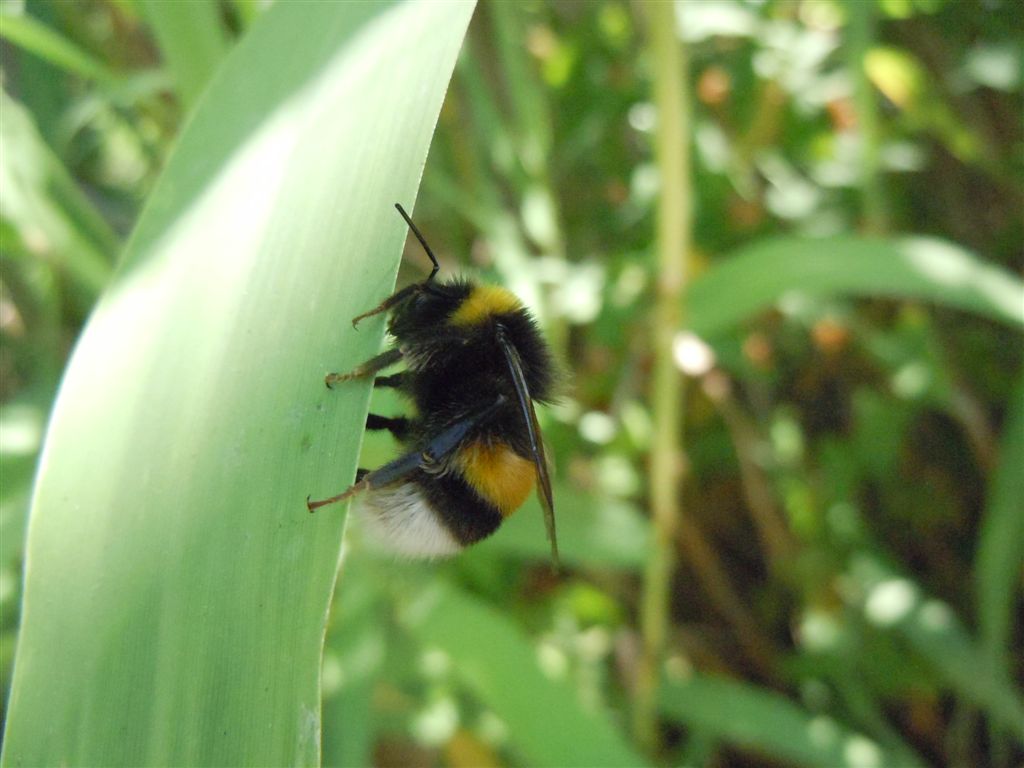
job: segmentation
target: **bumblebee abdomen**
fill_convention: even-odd
[[[449,529],[419,484],[409,481],[373,490],[365,495],[362,508],[370,535],[381,545],[390,551],[412,557],[441,557],[453,555],[460,551],[464,546]]]
[[[491,500],[483,497],[473,488],[462,474],[457,464],[453,464],[449,471],[438,474],[433,474],[420,471],[413,477],[421,493],[444,526],[461,545],[466,546],[481,540],[492,534],[501,525],[503,518],[501,511]]]

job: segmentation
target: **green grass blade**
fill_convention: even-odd
[[[155,35],[167,66],[173,76],[178,95],[186,106],[193,105],[228,51],[228,43],[220,19],[220,10],[214,0],[192,0],[188,2],[167,2],[163,0],[140,0],[139,7]]]
[[[908,749],[897,755],[889,754],[876,742],[824,716],[814,716],[782,695],[743,683],[697,675],[685,682],[667,684],[662,691],[662,708],[666,714],[704,737],[768,757],[802,766],[849,766],[898,766],[905,768],[922,764]]]
[[[407,607],[406,616],[410,629],[425,646],[439,649],[455,660],[454,669],[462,682],[502,719],[509,729],[509,741],[523,754],[525,764],[533,766],[639,766],[645,763],[627,744],[605,714],[584,708],[569,683],[547,678],[538,665],[535,650],[521,631],[504,616],[473,598],[450,587],[440,585]]]
[[[79,341],[51,418],[40,466],[29,527],[23,614],[2,756],[3,765],[90,764],[314,764],[319,754],[319,664],[325,620],[340,548],[344,510],[331,508],[310,517],[303,500],[340,490],[352,477],[370,385],[327,391],[321,376],[375,354],[384,328],[379,318],[352,329],[348,319],[389,293],[407,230],[391,204],[411,206],[440,106],[473,5],[422,1],[405,4],[278,3],[254,25],[207,89],[151,197],[114,278]]]
[[[686,299],[692,329],[705,336],[724,332],[788,294],[818,295],[880,296],[919,299],[972,312],[1020,328],[1024,328],[1024,284],[1013,274],[985,262],[958,246],[935,239],[916,238],[897,241],[844,236],[817,240],[798,238],[773,239],[757,243],[720,262],[694,281]]]

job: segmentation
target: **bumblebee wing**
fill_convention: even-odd
[[[498,332],[498,342],[504,354],[515,390],[520,411],[527,430],[532,458],[535,466],[538,483],[538,496],[542,506],[547,534],[551,545],[552,557],[556,567],[559,561],[552,492],[544,446],[533,402],[523,373],[521,361],[518,352],[501,331]]]
[[[471,428],[493,415],[507,400],[504,396],[500,395],[495,402],[468,415],[453,424],[432,438],[421,454],[422,460],[422,466],[428,466],[450,454],[462,441]]]

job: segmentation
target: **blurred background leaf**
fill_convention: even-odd
[[[816,717],[802,710],[784,697],[736,682],[708,677],[693,677],[667,686],[663,698],[663,707],[670,718],[676,719],[713,741],[739,746],[768,757],[780,758],[797,765],[830,766],[919,766],[925,764],[906,746],[887,754],[881,746],[863,735],[852,732],[824,715]]]
[[[932,239],[909,239],[901,242],[833,237],[822,241],[789,239],[764,241],[726,259],[695,280],[686,299],[693,329],[699,333],[713,334],[726,331],[777,301],[799,302],[806,297],[851,296],[884,296],[919,299],[966,310],[1019,328],[1024,324],[1024,283],[1013,274],[983,262],[955,245]]]
[[[567,680],[548,679],[541,670],[533,648],[511,622],[475,599],[447,588],[425,591],[408,600],[404,612],[411,631],[425,647],[437,650],[452,661],[452,672],[503,721],[513,735],[513,744],[527,764],[552,766],[597,765],[638,766],[644,761],[630,749],[604,713],[591,706],[589,711],[581,706]]]
[[[172,74],[175,88],[185,106],[190,106],[195,102],[227,51],[226,33],[220,24],[218,3],[208,0],[194,0],[188,3],[170,3],[159,0],[139,0],[138,7],[157,40],[164,61]]]

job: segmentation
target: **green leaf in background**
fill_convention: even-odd
[[[229,48],[221,25],[218,4],[212,0],[192,0],[188,2],[166,2],[162,0],[140,0],[139,6],[157,38],[166,66],[172,74],[178,95],[186,106],[194,104]]]
[[[322,716],[322,764],[326,766],[368,766],[373,764],[372,754],[376,735],[374,716],[374,692],[383,671],[388,644],[387,612],[382,604],[381,585],[386,583],[379,573],[372,570],[375,563],[368,558],[355,555],[344,559],[343,573],[332,606],[323,659],[322,684],[323,709]]]
[[[71,178],[60,159],[53,153],[37,130],[28,112],[4,91],[0,91],[0,111],[4,115],[0,125],[0,217],[21,235],[23,248],[69,273],[91,301],[109,279],[118,242],[116,236]],[[4,243],[5,258],[14,250]]]
[[[0,37],[5,39],[55,66],[85,78],[93,79],[105,84],[116,82],[118,76],[105,64],[94,57],[54,30],[28,14],[16,14],[5,10],[0,12]]]
[[[787,295],[844,295],[873,297],[882,296],[919,299],[976,313],[1020,329],[1024,327],[1024,286],[1018,278],[994,265],[982,261],[957,245],[936,239],[916,238],[898,241],[843,236],[816,240],[801,238],[779,238],[759,242],[722,261],[694,280],[687,294],[687,310],[692,330],[708,337],[731,328]]]
[[[406,231],[391,205],[398,200],[411,207],[439,109],[473,4],[420,2],[398,5],[374,3],[278,3],[254,24],[208,87],[146,207],[119,268],[74,351],[46,436],[29,528],[22,623],[4,741],[3,765],[86,764],[315,764],[319,756],[320,658],[325,618],[337,566],[344,513],[332,508],[310,517],[303,499],[337,491],[352,478],[370,386],[326,391],[323,372],[352,365],[377,351],[384,325],[378,320],[353,331],[349,318],[390,292]]]
[[[878,743],[824,716],[814,716],[782,695],[744,683],[695,675],[683,682],[674,682],[663,687],[662,708],[667,715],[702,736],[778,760],[788,761],[800,766],[843,766],[849,768],[892,766],[904,768],[923,764],[908,750],[901,750],[899,755],[888,754]]]
[[[991,484],[977,550],[976,589],[980,637],[992,676],[1010,678],[1015,595],[1020,588],[1022,567],[1024,563],[1024,428],[1024,383],[1020,383],[1013,392],[1005,425],[999,465]]]
[[[1024,702],[1011,677],[989,663],[990,659],[967,632],[949,605],[924,593],[918,585],[877,556],[864,551],[852,559],[849,574],[855,603],[870,623],[899,635],[932,666],[937,680],[943,685],[987,712],[993,722],[1013,733],[1020,742],[1024,744]]]
[[[651,533],[649,520],[634,506],[627,502],[579,491],[567,484],[558,484],[555,488],[557,503],[560,558],[564,564],[581,567],[615,566],[639,569],[647,555]],[[463,557],[485,559],[499,554],[546,561],[550,558],[550,548],[543,530],[541,513],[537,499],[531,499],[524,507],[506,521],[496,534],[466,552]]]
[[[39,403],[27,398],[0,406],[0,475],[3,479],[0,489],[0,565],[11,563],[21,551],[25,540],[26,514],[38,452],[42,438],[46,411]]]
[[[423,590],[407,605],[404,614],[409,630],[427,649],[437,649],[459,662],[453,667],[458,678],[508,726],[510,743],[523,755],[525,763],[532,766],[639,766],[645,763],[628,745],[606,713],[586,708],[579,700],[569,682],[554,680],[546,676],[538,664],[534,647],[524,634],[505,616],[468,595],[439,583],[436,588]]]

